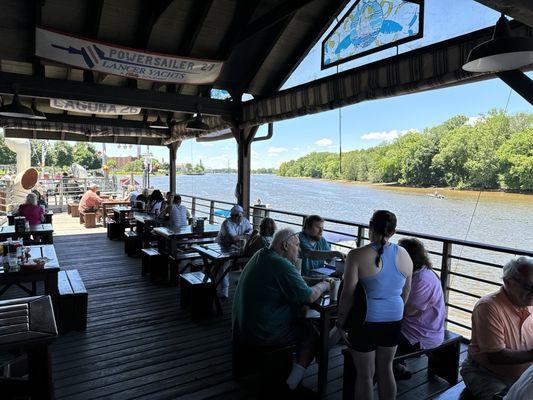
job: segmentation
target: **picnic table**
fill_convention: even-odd
[[[200,238],[213,238],[217,236],[220,228],[220,224],[206,224],[202,232],[194,231],[191,226],[187,226],[178,231],[174,231],[166,227],[158,227],[153,229],[152,232],[160,237],[159,243],[160,243],[159,249],[163,251],[168,250],[168,254],[174,256],[177,254],[178,247],[189,239]]]
[[[21,232],[15,232],[15,225],[5,225],[0,227],[0,241],[3,241],[10,237],[14,239],[16,237],[22,237],[25,239],[32,235],[39,235],[42,239],[44,243],[49,244],[53,244],[53,228],[52,224],[37,224],[35,225],[30,225],[29,229]]]
[[[133,216],[136,223],[136,231],[138,236],[140,237],[144,247],[151,239],[152,228],[159,224],[155,216],[142,212],[134,212]]]
[[[21,385],[20,378],[12,378],[6,377],[2,378],[2,394],[9,398],[13,395],[18,396],[25,396],[30,395],[32,399],[54,399],[54,386],[52,376],[52,363],[50,357],[49,345],[54,341],[58,334],[53,311],[49,296],[39,296],[37,297],[21,298],[12,300],[0,301],[0,351],[22,351],[26,353],[28,358],[28,383]]]
[[[211,243],[213,244],[199,245],[192,245],[191,248],[192,249],[200,254],[204,260],[204,268],[205,280],[210,279],[214,284],[214,291],[221,284],[224,278],[231,270],[235,262],[242,258],[243,260],[249,257],[243,257],[241,250],[235,247],[230,247],[228,248],[222,247],[217,243]],[[214,299],[218,315],[222,315],[222,309],[220,299],[215,294]],[[233,263],[217,278],[217,271],[229,261]]]
[[[21,269],[16,272],[6,272],[2,266],[0,266],[0,297],[4,294],[10,286],[15,285],[30,295],[36,296],[36,283],[40,281],[44,283],[44,293],[51,296],[54,305],[57,304],[58,295],[58,273],[60,268],[55,249],[53,245],[36,245],[34,246],[27,246],[31,248],[30,255],[31,259],[45,257],[49,260],[42,269]],[[31,283],[31,288],[27,288],[23,283]]]
[[[131,215],[132,213],[132,207],[130,206],[119,205],[112,208],[114,215],[115,222],[119,223],[120,224],[126,224],[126,221],[130,213]]]
[[[102,223],[105,228],[107,223],[107,218],[109,210],[113,208],[114,207],[122,205],[127,206],[131,205],[129,201],[121,200],[105,200],[101,203],[100,207],[102,211]]]

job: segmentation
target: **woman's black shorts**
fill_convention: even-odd
[[[379,347],[393,347],[398,345],[400,339],[401,325],[401,321],[396,321],[392,322],[365,322],[360,328],[348,331],[348,338],[351,344],[351,348],[356,351],[363,352],[368,352],[375,351]]]

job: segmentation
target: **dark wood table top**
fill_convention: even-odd
[[[7,217],[11,217],[18,216],[17,213],[12,212],[14,211],[11,211],[6,214]],[[53,215],[54,213],[50,208],[43,213],[43,215]]]
[[[179,231],[175,231],[168,229],[170,228],[162,227],[154,228],[152,232],[165,238],[170,239],[181,239],[189,237],[212,237],[217,236],[220,229],[220,224],[205,224],[203,232],[193,232],[191,226],[184,227]]]
[[[43,233],[53,233],[53,224],[37,224],[35,225],[30,225],[30,229],[25,231],[21,232],[22,234]],[[15,225],[5,225],[0,227],[0,236],[12,235],[16,234],[15,233]]]
[[[130,206],[126,206],[120,205],[122,206],[116,206],[112,208],[113,211],[119,213],[123,213],[132,211],[132,207]]]
[[[0,280],[6,274],[12,276],[16,274],[23,275],[29,273],[37,272],[41,271],[45,272],[52,271],[58,271],[60,268],[59,262],[53,245],[34,245],[30,246],[26,246],[31,248],[30,255],[30,259],[28,263],[30,264],[32,263],[31,259],[45,257],[49,259],[42,270],[26,270],[22,268],[16,272],[4,272],[3,266],[0,266]]]
[[[46,343],[51,341],[56,338],[58,334],[53,310],[51,300],[49,296],[38,296],[0,301],[0,350],[31,346],[42,343]]]
[[[213,261],[224,261],[240,257],[241,253],[240,249],[232,248],[223,248],[217,243],[211,243],[213,244],[198,245],[194,245],[190,248],[194,250],[200,254],[205,256]]]
[[[153,216],[146,213],[138,212],[134,212],[134,219],[139,222],[144,223],[150,222],[154,222],[156,221],[156,217]]]

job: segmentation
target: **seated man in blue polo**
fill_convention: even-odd
[[[317,215],[310,215],[305,218],[302,231],[299,233],[300,249],[300,257],[302,260],[302,276],[312,276],[315,270],[324,266],[324,260],[330,260],[336,257],[345,258],[344,254],[338,251],[331,250],[331,246],[322,235],[324,228],[324,219]]]

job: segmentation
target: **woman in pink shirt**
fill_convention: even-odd
[[[406,238],[400,240],[398,244],[406,249],[413,262],[412,288],[404,308],[404,317],[402,321],[400,342],[397,349],[396,355],[407,354],[422,349],[430,349],[439,346],[444,338],[444,326],[446,314],[442,288],[440,280],[437,275],[432,269],[432,265],[427,252],[422,242],[415,238]],[[395,368],[396,379],[410,379],[411,373],[399,364]]]
[[[25,217],[29,224],[32,225],[40,224],[42,222],[43,210],[37,203],[37,197],[33,192],[27,195],[25,204],[20,205],[18,211],[19,216]]]

